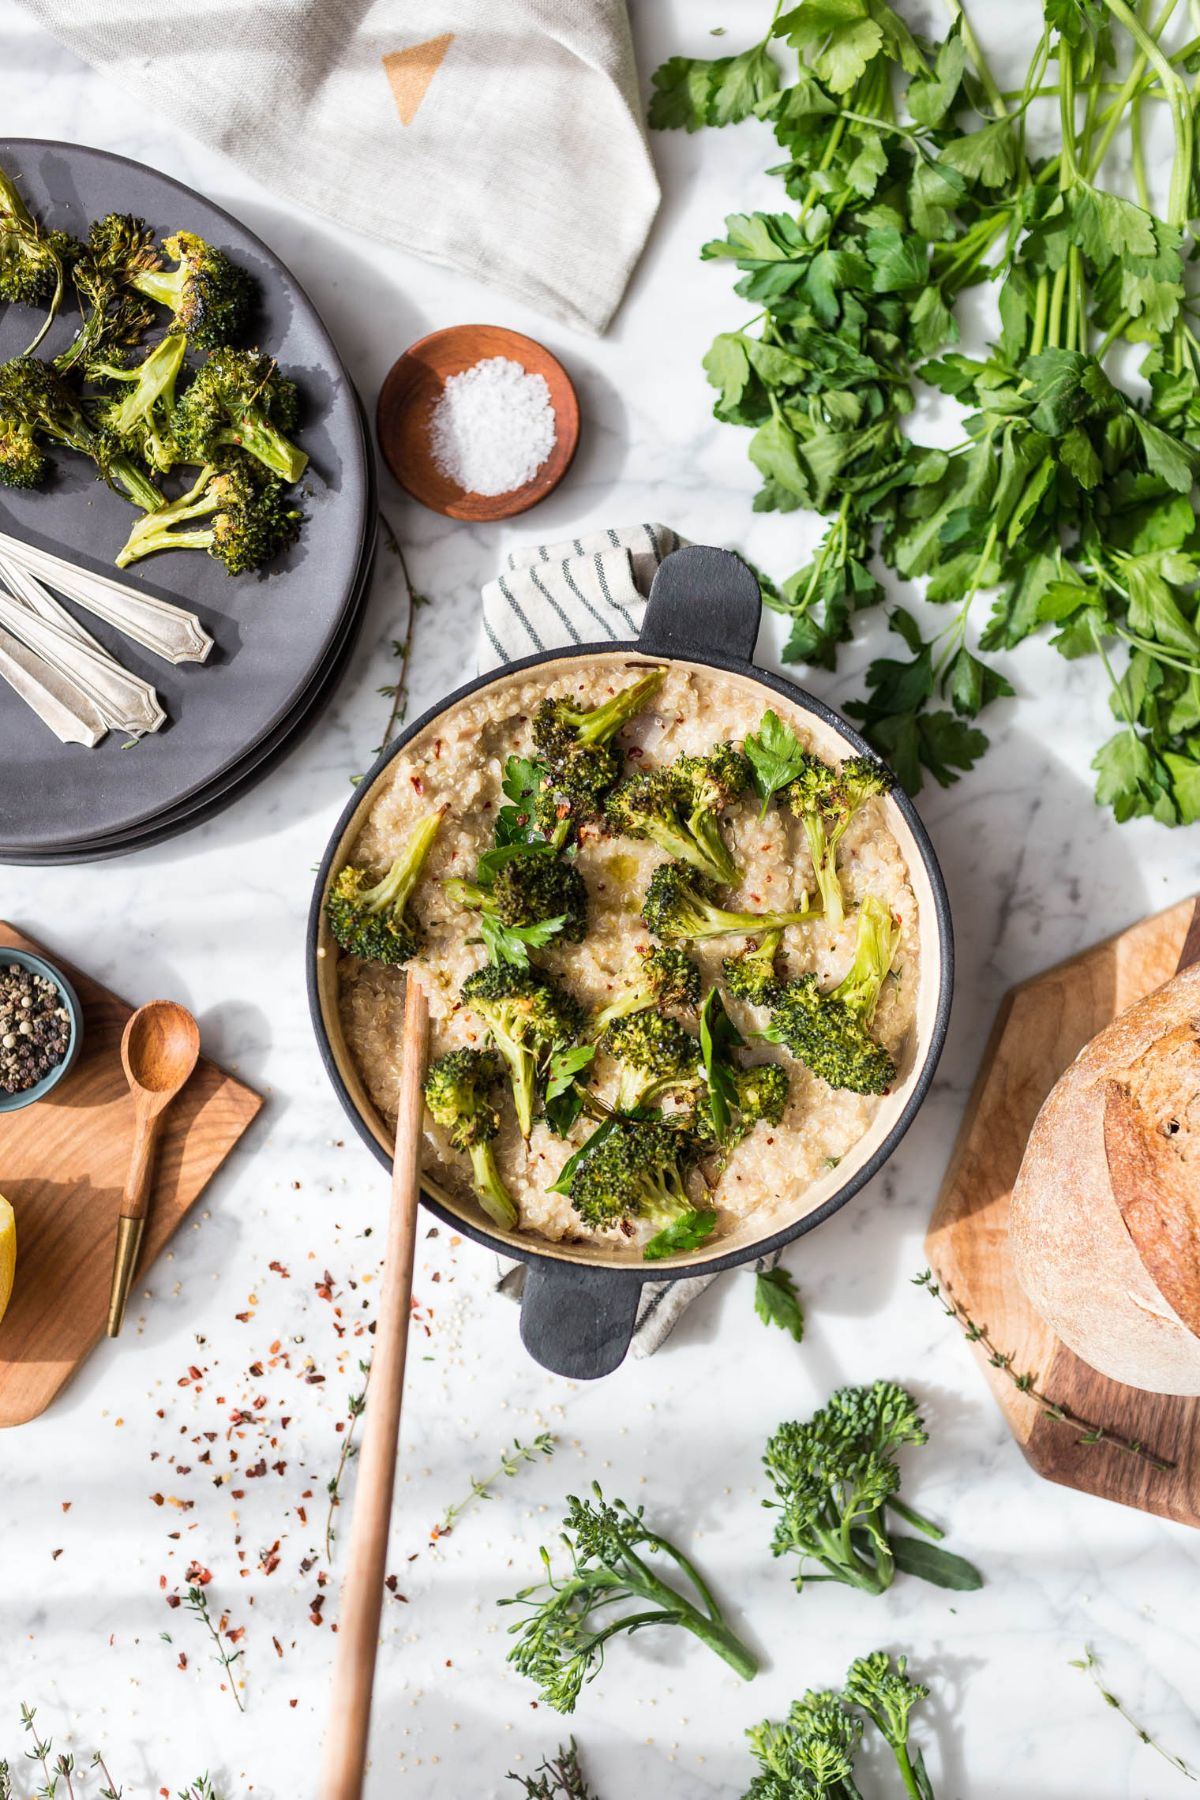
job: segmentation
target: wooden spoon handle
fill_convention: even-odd
[[[140,1104],[135,1111],[135,1128],[129,1168],[117,1224],[117,1234],[105,1334],[115,1338],[120,1334],[128,1296],[140,1251],[154,1171],[155,1153],[162,1111],[149,1112]]]
[[[359,1800],[364,1778],[403,1389],[419,1191],[419,1171],[429,1008],[423,991],[411,976],[407,981],[399,1102],[388,1233],[358,1470],[337,1643],[329,1731],[326,1739],[321,1800]]]

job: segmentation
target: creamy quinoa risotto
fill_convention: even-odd
[[[485,1046],[487,1027],[458,1000],[463,980],[486,961],[475,915],[449,902],[441,884],[450,877],[472,878],[479,855],[491,846],[506,757],[530,754],[530,719],[547,694],[592,707],[603,702],[651,665],[598,658],[557,679],[538,674],[479,692],[439,719],[394,759],[349,854],[353,862],[382,872],[402,849],[416,824],[439,805],[448,809],[410,904],[424,937],[411,966],[429,994],[431,1060],[454,1048]],[[691,1170],[687,1187],[695,1202],[717,1210],[717,1235],[732,1233],[748,1215],[795,1214],[806,1189],[847,1155],[869,1128],[882,1099],[830,1088],[781,1047],[751,1037],[767,1024],[768,1010],[725,996],[727,1009],[748,1044],[738,1055],[743,1064],[779,1060],[792,1077],[787,1109],[778,1127],[762,1122],[732,1149],[721,1172]],[[872,798],[852,818],[837,856],[848,916],[836,930],[819,917],[786,929],[779,968],[785,978],[815,971],[823,989],[841,980],[853,960],[857,903],[870,894],[889,908],[899,927],[898,947],[871,1028],[903,1072],[915,1022],[919,969],[918,907],[902,851],[887,825],[886,801]],[[639,915],[652,870],[667,857],[654,843],[609,836],[597,825],[581,829],[577,864],[589,894],[586,941],[537,950],[534,960],[591,1014],[606,1006],[625,986],[641,950],[655,943]],[[808,713],[718,671],[671,664],[658,691],[616,738],[626,772],[665,765],[684,753],[703,755],[721,740],[739,747],[770,705],[804,746],[821,754]],[[508,1102],[494,1147],[500,1175],[520,1210],[521,1230],[548,1238],[636,1248],[655,1232],[652,1223],[593,1230],[582,1223],[567,1196],[547,1191],[595,1125],[582,1117],[564,1140],[539,1119],[526,1146]],[[744,878],[720,898],[733,911],[789,910],[815,885],[800,823],[773,804],[762,821],[752,792],[724,815],[724,833]],[[394,1124],[405,970],[341,955],[338,999],[345,1043],[377,1110]],[[427,1115],[424,1169],[468,1204],[473,1200],[470,1162]],[[722,937],[689,946],[707,989],[721,978],[721,962],[746,939]],[[601,1049],[586,1079],[604,1101],[613,1098],[618,1067]]]

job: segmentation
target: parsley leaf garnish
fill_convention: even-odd
[[[796,778],[805,768],[806,756],[793,731],[779,719],[773,710],[768,709],[764,714],[758,733],[748,735],[744,741],[744,752],[751,765],[753,783],[761,801],[760,818],[765,818],[770,800],[775,793]]]
[[[796,1343],[802,1342],[805,1328],[805,1317],[802,1303],[793,1278],[785,1267],[778,1265],[771,1269],[760,1271],[756,1273],[754,1304],[756,1314],[765,1324],[778,1326],[788,1332]]]

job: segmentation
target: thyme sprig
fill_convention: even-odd
[[[54,1756],[52,1738],[42,1739],[36,1724],[36,1709],[23,1702],[19,1706],[22,1728],[32,1739],[31,1747],[23,1751],[26,1759],[41,1766],[42,1784],[34,1790],[33,1800],[58,1800],[61,1792],[61,1800],[86,1800],[90,1769],[101,1784],[96,1791],[96,1800],[122,1800],[124,1789],[115,1782],[100,1751],[95,1750],[86,1769],[80,1768],[73,1753],[61,1752]],[[220,1800],[209,1776],[206,1772],[178,1791],[178,1800]],[[9,1762],[0,1757],[0,1800],[23,1800]]]
[[[600,1800],[588,1785],[579,1763],[576,1741],[571,1737],[565,1746],[559,1745],[553,1757],[542,1761],[532,1777],[521,1776],[509,1770],[507,1778],[522,1785],[527,1800]]]
[[[554,1455],[556,1440],[552,1433],[542,1432],[528,1445],[514,1438],[512,1449],[502,1452],[499,1466],[483,1479],[472,1479],[470,1490],[460,1501],[448,1507],[441,1522],[432,1528],[431,1537],[433,1541],[449,1535],[462,1512],[475,1500],[493,1499],[492,1489],[500,1479],[514,1477],[524,1464],[536,1461],[539,1455],[549,1459]]]
[[[409,602],[404,638],[392,640],[392,654],[401,664],[395,683],[380,686],[378,692],[392,702],[383,739],[374,750],[378,755],[392,739],[397,729],[405,721],[408,705],[408,681],[414,642],[417,611],[430,604],[429,597],[416,589],[410,576],[404,551],[398,536],[385,515],[380,511],[378,515],[383,532],[385,545],[389,553],[398,559]]]
[[[1086,1645],[1083,1659],[1070,1659],[1070,1666],[1088,1674],[1104,1702],[1118,1713],[1134,1731],[1141,1742],[1153,1750],[1186,1778],[1194,1782],[1200,1780],[1200,1776],[1182,1758],[1168,1751],[1154,1739],[1152,1735],[1134,1719],[1119,1699],[1107,1689],[1100,1677],[1100,1662],[1091,1648]]]
[[[1065,1404],[1053,1399],[1039,1387],[1038,1372],[1019,1372],[1013,1366],[1011,1355],[1001,1352],[992,1340],[987,1327],[978,1324],[948,1288],[944,1291],[934,1278],[932,1270],[928,1268],[913,1278],[913,1284],[925,1288],[940,1305],[945,1313],[956,1320],[968,1342],[979,1344],[986,1354],[989,1365],[1003,1372],[1017,1390],[1037,1403],[1046,1417],[1068,1426],[1080,1434],[1076,1441],[1082,1445],[1105,1444],[1125,1454],[1139,1458],[1160,1472],[1168,1472],[1177,1467],[1175,1463],[1154,1453],[1138,1440],[1084,1417]]]
[[[233,1665],[244,1656],[240,1649],[230,1650],[222,1640],[220,1632],[210,1613],[205,1587],[193,1585],[188,1588],[184,1603],[187,1608],[202,1624],[208,1633],[214,1647],[214,1660],[220,1664],[227,1676],[229,1689],[239,1711],[244,1713],[245,1707],[233,1673]]]
[[[369,1361],[359,1361],[359,1369],[363,1377],[362,1391],[350,1396],[347,1403],[347,1418],[337,1468],[327,1483],[329,1499],[325,1528],[325,1556],[327,1564],[332,1564],[334,1537],[334,1512],[341,1504],[340,1486],[348,1464],[357,1453],[356,1428],[365,1408],[371,1366]]]

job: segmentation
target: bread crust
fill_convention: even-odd
[[[1200,1395],[1200,971],[1197,964],[1127,1010],[1085,1047],[1048,1096],[1034,1125],[1012,1196],[1010,1228],[1014,1266],[1029,1299],[1069,1348],[1096,1369],[1127,1385],[1169,1394]]]

